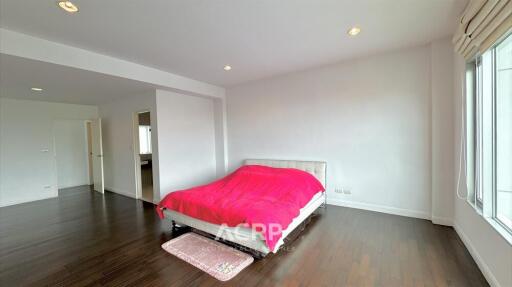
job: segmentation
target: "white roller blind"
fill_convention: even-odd
[[[455,46],[455,50],[467,59],[472,58],[476,53],[485,51],[503,35],[512,28],[512,0],[471,0],[460,19],[458,28],[453,38],[453,42]]]

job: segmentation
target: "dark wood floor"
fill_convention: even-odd
[[[433,225],[429,221],[332,206],[313,219],[305,232],[282,252],[254,263],[229,282],[222,283],[190,265],[163,251],[159,245],[173,237],[169,230],[170,222],[159,220],[152,205],[108,192],[103,195],[90,191],[88,186],[61,191],[59,198],[8,207],[0,208],[0,286],[215,286],[219,285],[240,286],[488,286],[473,260],[452,228]]]

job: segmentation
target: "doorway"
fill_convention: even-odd
[[[136,113],[136,129],[135,133],[138,138],[136,146],[137,146],[136,150],[137,178],[138,198],[139,198],[145,201],[153,203],[153,153],[152,142],[151,119],[151,115],[149,111],[144,111]]]
[[[57,174],[57,189],[64,192],[68,189],[86,185],[92,186],[94,190],[103,193],[104,189],[103,184],[103,159],[101,137],[101,119],[87,120],[63,120],[54,120],[53,127],[54,155]]]
[[[93,161],[92,140],[92,130],[91,123],[90,121],[86,121],[86,130],[87,150],[87,157],[89,184],[92,186],[94,182],[93,177]]]

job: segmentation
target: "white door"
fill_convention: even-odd
[[[92,120],[91,124],[92,134],[92,148],[93,176],[94,190],[103,193],[104,191],[104,185],[103,162],[103,157],[101,125],[101,119],[95,119],[97,120]]]

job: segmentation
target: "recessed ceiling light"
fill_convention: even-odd
[[[229,65],[225,65],[223,69],[226,71],[229,71],[233,68]]]
[[[361,31],[361,29],[359,27],[355,26],[351,28],[347,31],[348,35],[353,36],[354,36],[358,35]]]
[[[35,91],[40,92],[44,90],[42,88],[38,88],[34,87],[30,89],[33,91]]]
[[[59,1],[58,3],[59,7],[60,7],[67,12],[72,13],[78,12],[79,10],[77,6],[70,1]]]

